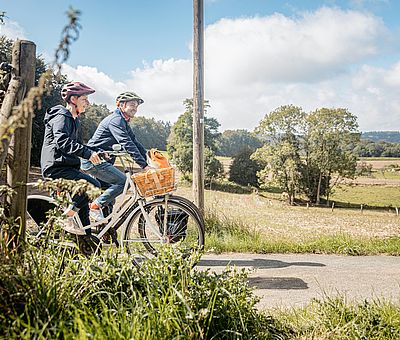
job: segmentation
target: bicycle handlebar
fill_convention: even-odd
[[[101,152],[97,152],[97,153],[101,159],[106,160],[108,160],[107,159],[106,155],[111,156],[119,157],[124,156],[130,156],[128,152],[122,151],[99,151]]]

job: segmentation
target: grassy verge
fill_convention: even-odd
[[[364,209],[360,211],[360,205],[353,204],[354,208],[348,208],[346,203],[334,208],[323,206],[290,206],[285,202],[278,199],[279,194],[272,192],[263,192],[259,194],[229,193],[212,190],[206,190],[205,195],[206,215],[206,250],[218,252],[291,253],[330,253],[358,255],[388,254],[393,255],[400,255],[400,219],[394,208],[383,208],[383,200],[394,202],[399,199],[398,189],[389,187],[371,186],[366,187],[356,186],[349,189],[359,190],[359,197],[370,197],[369,204],[363,201]],[[350,201],[356,201],[356,193],[345,192],[336,194],[335,198],[341,199],[342,203],[347,201],[344,195],[348,193]],[[177,194],[191,198],[191,188],[180,186]],[[382,204],[381,208],[371,207],[374,198],[377,204]]]
[[[222,219],[215,214],[209,212],[206,216],[206,250],[216,252],[240,252],[267,253],[317,253],[332,254],[355,255],[374,255],[379,254],[396,255],[400,255],[400,237],[395,236],[386,238],[372,237],[357,237],[342,233],[330,235],[322,235],[315,237],[309,237],[305,239],[296,239],[289,237],[268,238],[268,236],[249,226],[238,220],[230,220],[226,217]]]
[[[247,275],[243,272],[238,272],[228,269],[220,274],[192,269],[198,259],[198,255],[187,258],[176,248],[167,250],[156,258],[146,261],[140,268],[134,265],[131,260],[106,254],[91,258],[82,258],[72,261],[56,248],[43,250],[33,248],[24,253],[21,257],[9,259],[0,256],[0,339],[7,339],[157,339],[217,339],[244,338],[263,339],[280,332],[280,327],[272,318],[257,312],[255,305],[258,301],[247,284]]]
[[[380,339],[400,339],[400,309],[399,305],[379,300],[369,301],[365,301],[359,304],[352,304],[347,302],[345,298],[340,296],[333,298],[326,297],[324,300],[316,300],[304,308],[282,311],[273,313],[274,319],[282,323],[282,329],[287,330],[284,338],[297,339]]]

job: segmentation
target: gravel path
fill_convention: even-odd
[[[249,276],[249,284],[255,287],[255,293],[262,298],[258,306],[261,309],[279,307],[299,307],[309,303],[314,298],[323,298],[324,294],[331,296],[342,294],[350,301],[360,302],[366,299],[383,298],[400,304],[400,257],[386,256],[374,256],[356,257],[333,255],[297,254],[223,254],[219,255],[207,254],[200,261],[199,268],[204,269],[209,268],[218,272],[222,271],[227,265],[235,266],[239,268],[247,268],[253,270]]]

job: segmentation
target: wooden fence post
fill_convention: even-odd
[[[26,212],[27,202],[27,190],[26,183],[28,182],[30,162],[32,127],[32,117],[29,113],[24,126],[16,129],[11,139],[8,151],[7,160],[7,184],[17,192],[10,202],[10,216],[15,218],[20,217],[21,230],[12,230],[8,238],[8,242],[12,241],[10,245],[13,249],[19,245],[19,240],[25,237]],[[15,96],[15,101],[14,105],[20,104],[28,92],[30,88],[34,86],[36,63],[36,46],[33,42],[24,40],[17,40],[14,44],[12,55],[12,65],[15,70],[14,77],[19,78],[20,84],[16,94],[10,94]]]

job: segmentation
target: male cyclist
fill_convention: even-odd
[[[130,155],[134,160],[142,169],[146,170],[152,168],[147,164],[146,157],[146,150],[136,138],[132,130],[129,125],[130,120],[135,116],[139,105],[145,102],[135,92],[123,92],[117,96],[116,101],[117,109],[111,114],[102,120],[92,137],[87,144],[90,147],[99,148],[106,151],[111,151],[114,144],[120,144]],[[103,219],[102,208],[108,205],[112,205],[116,197],[122,193],[126,180],[125,174],[114,166],[115,157],[99,164],[95,164],[84,159],[81,160],[81,169],[85,172],[104,182],[108,183],[110,187],[90,205],[90,215],[97,220]]]
[[[91,164],[99,164],[101,160],[96,152],[96,148],[86,146],[81,143],[78,135],[78,131],[80,123],[79,116],[90,104],[88,100],[88,96],[96,91],[81,82],[70,82],[63,86],[60,94],[66,103],[66,107],[61,105],[57,105],[47,110],[44,120],[45,126],[45,132],[43,145],[41,155],[41,168],[43,177],[55,179],[60,178],[75,180],[83,179],[100,188],[100,183],[92,177],[80,171],[80,157],[89,160]],[[83,226],[90,225],[88,198],[86,194],[76,194],[72,199],[72,204],[65,213],[67,216],[71,217],[78,211]],[[87,233],[90,234],[90,229],[87,229]]]

